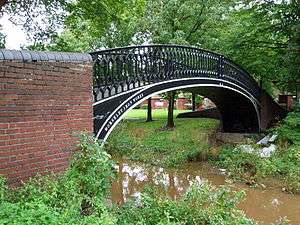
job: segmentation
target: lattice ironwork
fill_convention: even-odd
[[[103,50],[91,54],[94,61],[94,85],[93,90],[95,101],[113,96],[117,94],[144,86],[153,83],[169,80],[184,78],[194,77],[213,78],[231,82],[245,89],[259,101],[260,89],[255,80],[242,68],[230,60],[221,55],[212,52],[197,48],[184,46],[172,45],[147,45],[145,46],[136,46]]]

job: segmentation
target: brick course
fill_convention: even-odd
[[[8,178],[9,183],[13,184],[17,184],[39,173],[43,174],[49,172],[60,172],[67,168],[70,154],[77,140],[74,134],[84,130],[91,133],[93,128],[92,111],[92,62],[70,62],[42,61],[0,60],[0,173]]]

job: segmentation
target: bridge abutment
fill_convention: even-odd
[[[90,56],[87,54],[20,51],[0,50],[0,90],[1,94],[0,103],[0,173],[8,178],[9,183],[15,185],[33,176],[38,173],[43,174],[47,172],[59,172],[65,170],[68,165],[68,160],[77,139],[73,134],[84,130],[92,134],[93,129],[92,112],[92,72],[93,68]]]
[[[261,95],[261,108],[260,113],[261,127],[261,131],[265,131],[277,122],[281,120],[286,116],[287,112],[287,111],[274,101],[272,97],[264,90],[262,90]]]

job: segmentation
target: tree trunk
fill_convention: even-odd
[[[192,111],[196,111],[196,96],[194,92],[192,92]]]
[[[148,102],[147,109],[147,118],[146,122],[150,122],[153,121],[152,116],[152,110],[151,97],[147,99],[147,104]]]
[[[173,117],[174,109],[174,104],[175,92],[173,91],[168,93],[168,115],[167,126],[165,127],[172,128],[174,127],[174,115]]]

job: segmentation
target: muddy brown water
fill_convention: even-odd
[[[160,167],[151,166],[119,158],[113,158],[117,162],[118,178],[113,182],[111,192],[111,198],[115,203],[122,204],[130,198],[139,198],[144,186],[150,184],[155,185],[164,189],[171,198],[176,200],[185,193],[192,184],[197,183],[209,182],[214,185],[218,186],[226,184],[226,177],[222,171],[213,167],[206,163],[189,163],[178,169],[168,169]],[[300,225],[300,195],[294,195],[285,193],[281,191],[279,186],[273,182],[270,182],[265,189],[254,188],[241,184],[230,184],[233,189],[238,190],[243,189],[246,193],[246,198],[239,204],[239,208],[243,210],[247,216],[256,220],[264,224],[276,223],[281,218],[286,217],[292,225]]]

